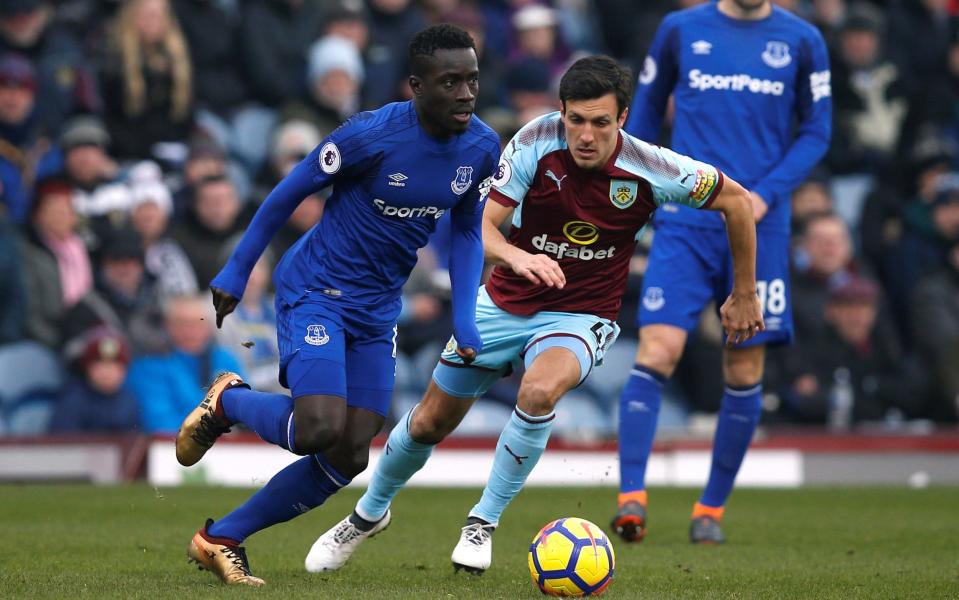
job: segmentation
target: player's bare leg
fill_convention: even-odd
[[[692,513],[689,533],[690,541],[699,544],[720,544],[726,541],[720,526],[726,501],[731,493],[735,477],[741,465],[759,419],[761,408],[760,399],[766,346],[758,345],[743,348],[727,348],[724,352],[723,368],[726,387],[714,441],[712,462],[709,479],[700,501],[695,504]]]
[[[564,393],[579,383],[583,371],[580,358],[567,347],[549,347],[536,356],[523,377],[517,399],[517,407],[497,443],[491,475],[479,503],[471,510],[451,557],[455,570],[463,569],[474,574],[480,574],[490,567],[492,556],[492,534],[505,507],[519,492],[545,448],[551,428],[555,406]]]
[[[623,392],[620,414],[620,446],[621,478],[617,512],[611,522],[611,528],[626,542],[641,542],[646,534],[648,518],[647,511],[647,492],[645,488],[645,472],[657,424],[662,386],[673,373],[682,355],[687,338],[686,331],[673,325],[653,324],[641,328],[635,363],[629,382]]]
[[[336,570],[343,567],[362,542],[387,528],[392,518],[388,507],[392,499],[411,476],[424,465],[433,447],[455,429],[476,399],[455,397],[446,393],[431,380],[424,397],[408,416],[400,421],[391,433],[369,487],[354,512],[319,537],[312,547],[305,561],[306,571],[315,572]],[[356,469],[366,464],[360,459],[368,456],[368,442],[364,447],[358,435],[351,451],[347,445],[335,451],[342,456],[328,455],[330,462],[340,469]],[[373,424],[364,422],[357,428],[361,431],[371,432]],[[375,431],[383,425],[381,420]]]

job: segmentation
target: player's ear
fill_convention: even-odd
[[[622,128],[624,125],[628,116],[629,108],[630,107],[626,107],[619,116],[617,120],[618,124],[618,128]]]
[[[408,84],[411,90],[416,97],[422,95],[423,89],[423,82],[419,77],[415,75],[411,75],[408,80]]]

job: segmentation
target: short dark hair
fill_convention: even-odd
[[[444,23],[429,26],[415,34],[409,45],[409,60],[413,74],[420,74],[425,65],[423,59],[427,57],[432,57],[436,50],[475,49],[475,43],[472,37],[463,29],[454,25]]]
[[[580,59],[571,65],[561,79],[559,93],[564,108],[568,100],[587,100],[599,98],[609,93],[615,94],[619,116],[631,103],[633,77],[631,71],[608,56],[598,55]]]

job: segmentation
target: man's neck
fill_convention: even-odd
[[[731,18],[742,20],[759,20],[768,17],[772,11],[771,3],[767,1],[755,8],[744,8],[733,0],[719,0],[717,7],[720,12]]]

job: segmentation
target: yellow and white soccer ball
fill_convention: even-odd
[[[598,526],[584,519],[570,517],[555,520],[544,526],[533,539],[529,549],[528,564],[532,580],[544,594],[552,596],[572,597],[600,595],[612,581],[615,563],[615,554],[609,538]]]

